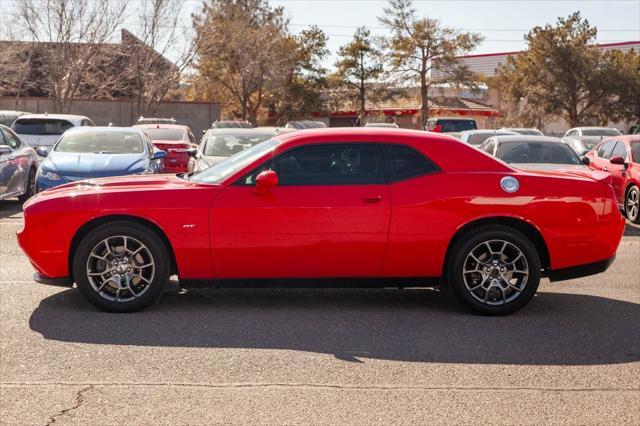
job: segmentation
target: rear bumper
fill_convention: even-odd
[[[62,287],[73,287],[73,281],[69,277],[53,278],[49,278],[45,277],[36,271],[33,276],[34,281],[41,284]]]
[[[615,254],[611,257],[600,261],[595,262],[571,267],[548,271],[548,277],[551,282],[567,280],[593,275],[606,271],[615,260]]]

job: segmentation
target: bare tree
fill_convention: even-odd
[[[111,82],[101,80],[103,74],[92,75],[91,71],[99,69],[98,62],[109,62],[105,56],[118,53],[113,50],[107,50],[103,47],[112,37],[123,22],[128,0],[95,1],[91,0],[17,0],[15,17],[17,24],[23,27],[31,41],[41,43],[39,52],[42,56],[43,69],[42,78],[46,90],[52,98],[54,112],[68,112],[74,99],[83,89],[96,88],[100,91],[108,91],[106,87]]]
[[[141,27],[137,37],[126,31],[122,31],[122,52],[126,57],[126,69],[124,78],[130,82],[130,89],[135,100],[137,113],[141,115],[155,114],[159,104],[170,90],[178,86],[182,74],[185,70],[191,64],[195,54],[196,39],[191,36],[193,31],[184,32],[184,26],[180,20],[183,2],[179,0],[139,0],[139,21]],[[176,58],[173,62],[168,60],[167,55]]]

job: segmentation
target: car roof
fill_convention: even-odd
[[[562,140],[560,138],[547,136],[527,135],[508,135],[504,136],[495,136],[494,138],[500,143],[515,143],[520,142],[524,143],[529,142],[543,142],[562,143]]]
[[[577,129],[584,130],[598,130],[602,129],[611,130],[618,130],[618,129],[613,127],[599,126],[580,126],[570,129],[571,130]]]
[[[76,126],[66,131],[65,133],[77,133],[93,131],[100,131],[117,133],[142,133],[142,129],[131,127],[126,127],[104,126]]]
[[[72,121],[79,121],[90,118],[86,116],[66,114],[44,114],[26,114],[19,117],[18,120],[29,119],[56,119]]]
[[[275,135],[276,131],[271,129],[251,128],[215,128],[211,129],[208,129],[206,133],[216,135],[216,134],[239,135]]]
[[[459,132],[461,136],[464,135],[488,134],[492,134],[501,133],[507,135],[517,135],[517,133],[509,130],[503,129],[474,129],[470,130],[466,130],[462,131]]]
[[[142,124],[138,124],[131,126],[133,127],[145,129],[151,129],[155,128],[162,129],[172,129],[185,130],[189,129],[189,126],[177,124],[172,124],[150,123],[144,123]]]

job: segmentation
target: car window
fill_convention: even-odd
[[[632,161],[636,163],[640,163],[640,141],[634,141],[630,143],[631,150],[632,160]]]
[[[565,144],[556,142],[518,142],[514,143],[505,143],[501,144],[496,155],[498,158],[507,163],[534,163],[565,164],[576,165],[580,164],[580,160],[573,150]]]
[[[391,182],[409,178],[437,171],[439,169],[435,165],[421,154],[412,148],[400,145],[382,145],[381,150],[382,157],[387,163],[387,179]]]
[[[75,153],[127,154],[143,153],[143,147],[141,139],[138,132],[111,131],[87,129],[82,131],[76,131],[65,133],[55,146],[54,151],[58,152]]]
[[[618,157],[616,156],[621,157],[626,161],[627,157],[627,151],[625,143],[621,141],[617,141],[616,145],[615,145],[609,158]]]
[[[184,130],[180,129],[158,128],[146,128],[145,133],[153,140],[178,141],[183,139],[184,134]]]
[[[274,170],[278,175],[278,185],[331,185],[354,184],[377,184],[384,183],[384,176],[380,159],[375,144],[347,144],[331,143],[306,146],[295,148],[280,154],[275,158],[259,167],[241,179],[239,183],[250,185],[255,183],[255,178],[261,171],[269,169]]]
[[[19,148],[21,144],[19,140],[9,131],[3,130],[2,132],[4,135],[5,143],[9,146],[14,150]]]
[[[0,145],[3,145],[8,146],[8,144],[5,139],[4,135],[4,131],[0,130]]]
[[[601,158],[606,159],[610,158],[610,156],[614,147],[616,141],[609,141],[604,143],[603,143],[598,147],[596,151],[596,155]]]
[[[197,144],[196,139],[192,132],[190,131],[188,131],[188,136],[190,143],[195,144]]]
[[[566,136],[576,136],[578,133],[578,131],[574,129],[575,130],[569,130],[566,134]]]
[[[474,120],[455,120],[439,119],[436,124],[441,126],[441,132],[459,132],[467,130],[474,130],[477,128],[476,124]]]
[[[62,135],[67,130],[74,127],[72,123],[66,120],[43,118],[33,118],[29,119],[17,119],[12,126],[12,128],[17,134],[40,135]]]
[[[583,129],[582,131],[582,135],[585,136],[617,136],[622,134],[616,129],[610,128],[598,128],[596,129]]]
[[[491,140],[487,142],[483,149],[485,152],[491,155],[493,155],[496,142],[494,141],[496,140]]]
[[[208,134],[203,150],[204,156],[215,156],[228,157],[272,138],[273,134],[257,134],[251,131],[245,134],[240,133],[228,134],[217,132],[212,132]]]

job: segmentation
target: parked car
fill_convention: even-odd
[[[611,174],[613,187],[618,201],[619,206],[629,220],[635,223],[640,223],[640,135],[627,135],[607,139],[592,149],[587,155],[590,160],[590,167],[596,170],[602,170]]]
[[[247,121],[237,120],[218,120],[212,124],[212,129],[233,128],[242,128],[247,129],[254,128],[253,124]]]
[[[325,128],[328,126],[324,122],[320,121],[304,120],[298,121],[290,121],[284,126],[287,128],[291,128],[299,130],[317,128]]]
[[[176,121],[173,117],[169,118],[153,117],[140,117],[136,123],[136,125],[149,125],[156,124],[175,125]]]
[[[364,127],[372,127],[391,128],[399,128],[399,127],[396,123],[380,122],[367,122]]]
[[[44,146],[37,150],[37,154],[47,158],[41,163],[36,179],[38,192],[71,182],[102,177],[157,173],[163,173],[162,159],[167,155],[164,151],[155,149],[151,141],[142,129],[121,127],[76,127],[65,132],[50,152]]]
[[[621,135],[621,133],[618,129],[603,127],[579,127],[568,130],[562,138],[562,141],[570,146],[579,155],[583,155],[589,151],[604,138]]]
[[[4,125],[10,127],[17,118],[24,115],[30,114],[32,113],[20,111],[6,110],[0,110],[0,125]]]
[[[164,160],[164,171],[167,173],[181,173],[194,169],[195,164],[188,165],[196,162],[188,154],[188,150],[192,148],[197,149],[198,145],[195,137],[188,126],[165,124],[144,124],[133,126],[143,129],[150,138],[157,149],[164,151],[168,154]]]
[[[513,135],[517,135],[518,133],[510,131],[504,130],[482,129],[476,130],[468,130],[460,132],[458,139],[464,142],[474,146],[479,146],[487,139],[494,136]]]
[[[94,126],[93,120],[85,116],[61,114],[48,114],[32,114],[24,115],[15,120],[11,127],[13,131],[19,135],[26,142],[35,149],[42,147],[49,148],[53,146],[64,132],[75,127]]]
[[[209,129],[204,135],[198,148],[191,148],[187,153],[196,160],[189,172],[202,171],[227,159],[232,155],[270,139],[281,132],[280,130],[273,130],[269,129],[263,130],[255,128],[256,129],[221,128],[223,129]]]
[[[539,136],[544,136],[544,135],[541,131],[536,128],[504,128],[504,127],[498,130],[503,131],[505,131],[514,132],[518,134],[524,135]]]
[[[100,179],[40,193],[26,203],[24,227],[18,232],[18,242],[37,271],[35,281],[47,284],[70,285],[75,281],[80,292],[94,305],[113,312],[135,311],[149,305],[162,293],[170,275],[177,274],[181,285],[320,285],[400,287],[446,285],[464,305],[477,312],[498,315],[511,313],[525,306],[535,294],[542,275],[554,281],[590,275],[606,270],[613,260],[624,229],[624,219],[617,208],[608,173],[594,172],[589,176],[523,172],[449,137],[421,131],[341,128],[312,130],[283,134],[238,153],[223,162],[194,175],[170,175]]]
[[[7,126],[0,124],[0,200],[12,197],[18,197],[19,201],[23,202],[35,194],[35,179],[38,166],[38,160],[34,149],[30,147],[23,141]]]
[[[460,132],[467,130],[473,130],[477,129],[476,121],[473,119],[457,117],[432,117],[427,120],[427,125],[426,130],[434,132],[447,133],[452,135],[458,137]]]
[[[584,164],[589,160],[583,160],[567,145],[562,143],[559,138],[542,136],[531,136],[518,135],[514,136],[498,136],[487,139],[479,148],[516,168],[524,170],[563,170],[569,172],[589,172],[589,168]]]

